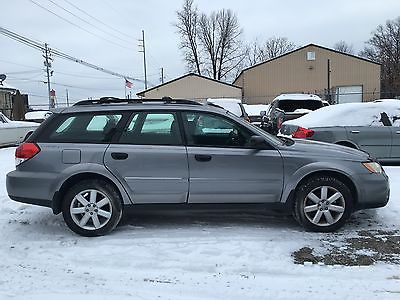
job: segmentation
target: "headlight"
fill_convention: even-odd
[[[383,170],[380,164],[376,162],[365,162],[363,163],[362,163],[364,167],[368,169],[371,173],[376,173],[380,174],[384,171]]]

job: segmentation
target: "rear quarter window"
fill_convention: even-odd
[[[38,139],[39,142],[78,143],[108,143],[122,119],[122,113],[104,113],[102,112],[97,114],[91,113],[82,113],[71,115],[61,115],[50,124],[47,129]]]

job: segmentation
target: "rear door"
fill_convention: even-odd
[[[267,150],[258,150],[250,148],[248,144],[250,138],[254,133],[232,120],[219,115],[203,112],[188,112],[182,114],[188,145],[188,159],[190,174],[190,184],[189,203],[262,203],[279,201],[283,185],[283,163],[279,151],[271,147]]]
[[[132,200],[135,204],[158,203],[183,203],[187,201],[188,187],[188,168],[186,148],[183,144],[176,113],[163,111],[134,112],[126,127],[116,143],[111,144],[105,153],[104,162],[107,167],[127,188]]]

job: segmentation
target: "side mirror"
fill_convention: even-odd
[[[265,140],[262,136],[251,136],[249,143],[251,147],[253,147],[257,149],[266,149],[270,147],[267,147],[267,144]]]
[[[263,117],[266,115],[266,111],[260,111],[260,116]]]

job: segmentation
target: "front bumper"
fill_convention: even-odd
[[[390,195],[390,189],[388,177],[385,173],[380,174],[365,174],[359,175],[357,179],[358,183],[357,182],[359,193],[358,198],[355,206],[355,210],[384,207],[388,203]]]

